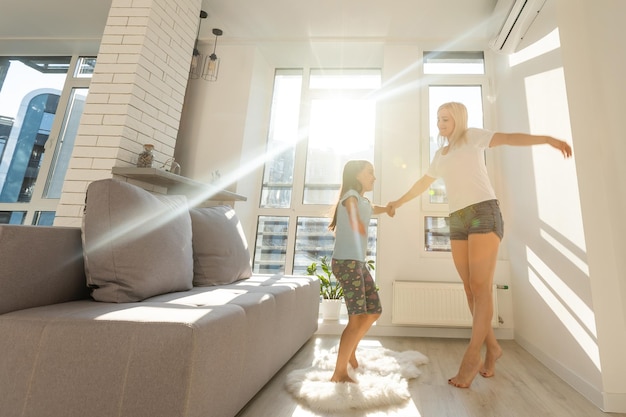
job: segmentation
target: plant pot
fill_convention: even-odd
[[[340,312],[342,301],[341,299],[322,299],[321,307],[322,315],[323,320],[339,320]]]

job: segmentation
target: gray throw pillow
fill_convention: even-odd
[[[245,235],[234,209],[228,206],[214,206],[216,207],[192,208],[190,212],[192,222],[193,238],[194,277],[193,286],[208,286],[231,283],[251,276],[250,256]]]
[[[93,181],[88,187],[82,231],[83,246],[87,284],[92,290],[92,296],[96,301],[111,302],[131,302],[166,293],[191,289],[193,277],[193,257],[191,235],[191,224],[186,197],[155,195],[139,187],[112,179]]]

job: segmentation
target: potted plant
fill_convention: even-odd
[[[338,283],[332,273],[331,267],[328,257],[324,256],[320,258],[320,264],[313,262],[307,268],[307,274],[313,276],[317,276],[320,281],[320,291],[322,316],[324,320],[338,320],[343,296],[343,289]],[[317,269],[322,269],[320,274]]]
[[[307,268],[307,275],[316,276],[320,279],[320,291],[322,318],[325,320],[338,320],[343,297],[343,290],[332,273],[329,257],[324,256],[320,258],[320,265],[316,262],[311,263]],[[374,270],[374,260],[369,259],[366,263],[368,269]],[[321,268],[321,272],[317,271]]]

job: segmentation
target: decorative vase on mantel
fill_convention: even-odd
[[[149,144],[144,144],[143,146],[144,150],[139,154],[137,162],[137,167],[142,168],[148,168],[152,167],[154,159],[153,150],[155,145]]]

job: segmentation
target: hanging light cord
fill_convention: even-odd
[[[212,32],[215,36],[215,40],[213,53],[210,55],[210,59],[212,60],[216,60],[217,59],[216,50],[216,48],[219,35],[220,37],[223,33],[223,31],[221,29],[215,28],[212,31]]]

